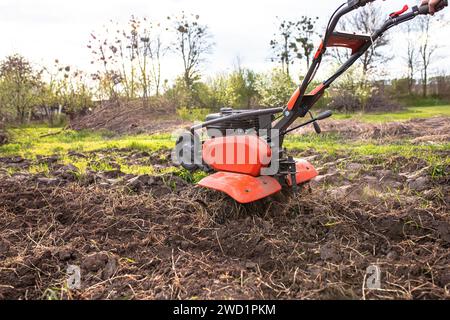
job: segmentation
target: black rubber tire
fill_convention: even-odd
[[[187,140],[190,145],[191,155],[191,159],[194,159],[195,153],[194,142],[195,144],[196,139],[199,139],[197,135],[195,138],[193,134],[189,132],[185,132],[178,138],[176,143],[177,147],[178,147],[181,142],[185,142],[185,145]],[[199,165],[198,165],[194,163],[189,163],[183,162],[180,158],[180,165],[187,170],[191,172],[193,172],[200,169]],[[184,151],[184,148],[180,149]],[[181,156],[183,156],[182,153]]]

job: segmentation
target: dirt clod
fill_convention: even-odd
[[[104,268],[108,262],[108,255],[105,253],[95,253],[84,258],[83,262],[82,263],[82,267],[89,271],[93,271],[94,272]]]

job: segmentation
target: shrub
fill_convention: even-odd
[[[200,108],[195,108],[191,109],[184,107],[177,109],[177,113],[180,118],[187,121],[193,121],[191,122],[198,121],[204,121],[207,115],[211,113],[210,109]]]
[[[331,101],[329,105],[330,108],[337,111],[346,113],[361,112],[375,112],[394,111],[401,110],[402,106],[385,95],[376,90],[372,90],[368,93],[361,94],[361,92],[357,90],[353,92],[345,90],[341,90],[338,92],[334,92],[331,96]]]
[[[285,106],[289,100],[289,99],[296,88],[296,85],[290,76],[280,69],[273,69],[271,73],[259,75],[256,87],[258,92],[261,97],[260,103],[264,106],[271,107]]]
[[[6,131],[2,122],[0,122],[0,145],[6,144],[7,143],[9,139],[8,140],[8,135]]]

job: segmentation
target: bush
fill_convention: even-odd
[[[210,109],[200,108],[195,108],[191,109],[184,107],[177,109],[177,113],[180,118],[186,121],[192,121],[190,122],[199,121],[203,121],[205,120],[207,115],[211,113]]]
[[[361,92],[357,90],[354,92],[343,90],[333,93],[331,96],[331,101],[329,105],[330,108],[339,112],[347,113],[362,112],[374,112],[397,111],[402,109],[402,106],[385,95],[375,90],[371,90],[370,94],[361,94]]]
[[[176,109],[182,108],[186,108],[190,109],[197,108],[209,108],[211,104],[212,97],[210,88],[205,84],[201,82],[196,82],[189,88],[187,87],[183,78],[179,77],[175,82],[173,86],[167,90],[164,96],[171,104],[175,105]]]
[[[5,129],[3,124],[0,121],[0,145],[2,145],[8,143],[8,135]]]
[[[289,75],[286,74],[283,70],[279,69],[274,69],[273,71],[267,74],[259,75],[256,87],[258,92],[261,97],[260,103],[264,106],[270,107],[274,107],[285,106],[289,100],[292,94],[295,90],[297,86]]]
[[[354,94],[347,91],[341,91],[338,93],[333,94],[330,103],[328,107],[339,112],[348,113],[358,111],[362,109],[361,100]]]
[[[377,92],[373,93],[368,99],[366,103],[365,110],[367,112],[387,112],[398,111],[402,109],[402,106],[391,98],[387,96]]]

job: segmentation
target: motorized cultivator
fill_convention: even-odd
[[[390,15],[381,27],[370,35],[362,35],[335,31],[340,19],[351,12],[360,8],[376,0],[349,0],[336,10],[328,23],[325,34],[308,71],[302,83],[292,96],[286,106],[256,110],[234,110],[230,108],[223,108],[219,113],[209,115],[204,123],[192,127],[190,131],[183,134],[178,138],[176,151],[178,163],[190,171],[201,170],[213,173],[199,182],[200,186],[224,192],[240,203],[250,203],[272,195],[286,188],[294,188],[316,177],[318,173],[312,164],[304,160],[297,160],[287,155],[283,145],[284,139],[287,134],[301,127],[312,124],[317,134],[321,132],[318,122],[333,115],[330,110],[315,116],[311,113],[311,109],[338,77],[348,70],[385,32],[395,26],[414,19],[420,15],[430,14],[428,5],[410,7],[406,6],[401,10]],[[326,50],[331,47],[343,47],[352,51],[349,59],[328,79],[307,93],[310,85],[316,74]],[[435,11],[441,10],[448,5],[448,0],[441,0]],[[207,137],[203,142],[198,132],[206,127]],[[295,124],[296,119],[310,116],[310,119],[301,124]]]

